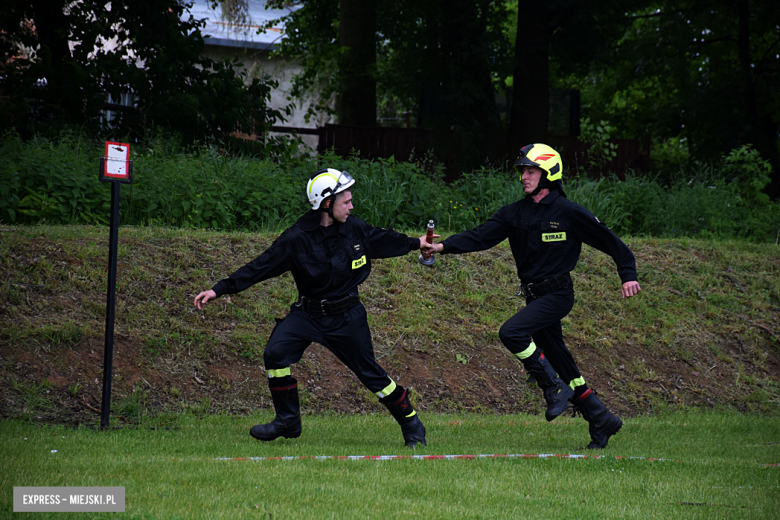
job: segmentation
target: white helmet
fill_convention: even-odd
[[[355,182],[355,181],[348,172],[328,168],[317,171],[308,181],[306,189],[308,200],[311,205],[313,210],[319,209],[323,201],[332,196],[349,189]]]

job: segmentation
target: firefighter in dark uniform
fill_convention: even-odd
[[[563,340],[561,321],[573,308],[574,294],[570,272],[575,268],[583,242],[611,256],[615,262],[622,284],[622,295],[625,299],[640,292],[633,253],[615,234],[587,210],[567,199],[561,184],[562,164],[560,154],[545,144],[532,144],[522,148],[513,166],[521,176],[526,198],[501,208],[486,222],[476,228],[453,236],[435,245],[433,251],[444,254],[458,254],[488,249],[508,238],[520,280],[520,293],[526,298],[526,306],[504,323],[499,332],[500,340],[521,362],[543,391],[547,407],[545,415],[549,422],[566,410],[569,400],[588,422],[592,442],[586,447],[593,449],[606,447],[610,436],[616,434],[622,425],[621,420],[607,409],[587,385]]]
[[[298,438],[302,432],[297,381],[292,377],[290,366],[300,360],[306,348],[313,342],[321,343],[354,372],[362,383],[379,398],[400,425],[406,446],[426,445],[425,428],[411,404],[406,390],[391,379],[375,359],[366,311],[359,298],[358,287],[369,276],[372,259],[400,256],[420,248],[421,239],[409,237],[389,229],[377,228],[350,214],[353,207],[351,189],[355,181],[347,172],[323,168],[308,180],[306,191],[312,209],[279,236],[269,248],[258,257],[195,298],[195,304],[200,310],[206,302],[225,294],[235,294],[257,283],[291,271],[300,295],[284,319],[278,320],[265,348],[264,360],[276,416],[270,423],[252,426],[249,434],[256,439],[270,441],[279,437]]]

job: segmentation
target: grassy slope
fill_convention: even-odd
[[[627,239],[637,258],[642,294],[629,300],[620,300],[619,279],[610,258],[586,246],[574,275],[578,301],[563,325],[567,341],[586,378],[615,410],[630,416],[672,407],[699,405],[776,413],[780,400],[780,250],[777,246],[679,240]],[[270,405],[262,371],[262,348],[276,317],[281,317],[297,294],[289,274],[235,296],[218,300],[202,313],[192,309],[193,296],[260,253],[274,240],[272,235],[231,234],[148,228],[121,228],[114,366],[114,418],[121,421],[166,409],[247,413]],[[499,343],[498,328],[519,307],[513,261],[506,243],[489,251],[460,256],[442,256],[431,270],[420,267],[415,254],[375,262],[371,278],[362,288],[380,363],[410,389],[419,408],[430,411],[539,412],[541,405],[540,391],[525,384],[523,371]],[[0,415],[94,423],[100,404],[106,284],[107,229],[91,227],[3,228],[0,242]],[[293,371],[301,382],[306,411],[369,412],[380,410],[375,398],[326,349],[314,344]]]

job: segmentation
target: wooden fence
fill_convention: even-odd
[[[360,157],[369,158],[388,158],[393,156],[400,161],[407,161],[415,151],[419,155],[430,146],[431,138],[431,129],[390,127],[366,127],[347,125],[327,124],[320,129],[318,152],[333,149],[336,154],[345,157],[355,152],[359,152]]]
[[[400,161],[407,161],[413,153],[419,157],[431,146],[431,129],[388,127],[364,127],[347,125],[327,124],[323,127],[315,128],[299,128],[275,126],[270,129],[275,132],[298,134],[318,135],[317,151],[321,153],[331,149],[338,155],[345,157],[356,152],[363,158],[388,158],[393,156]],[[611,142],[617,145],[615,158],[600,167],[592,166],[588,156],[589,145],[580,141],[576,137],[551,135],[544,142],[561,153],[565,170],[575,175],[584,175],[597,178],[613,173],[621,180],[625,180],[626,170],[647,170],[649,165],[649,138],[642,142],[630,139],[612,139]]]
[[[580,141],[577,137],[565,136],[548,136],[546,143],[561,154],[564,168],[574,174],[597,178],[613,173],[621,180],[625,180],[625,175],[628,170],[640,170],[647,171],[649,167],[649,137],[642,141],[629,139],[611,139],[610,142],[617,145],[616,157],[601,167],[591,167],[588,155],[589,145]]]

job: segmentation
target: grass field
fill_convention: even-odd
[[[304,418],[304,434],[298,439],[259,443],[247,435],[251,423],[268,421],[269,413],[248,417],[182,415],[156,418],[138,426],[104,431],[53,426],[45,428],[14,419],[0,422],[0,456],[4,468],[0,477],[0,517],[13,516],[13,486],[74,486],[125,487],[126,513],[67,513],[67,517],[176,519],[209,518],[777,518],[780,507],[780,466],[780,426],[779,418],[752,416],[735,413],[691,411],[628,419],[606,450],[587,453],[587,424],[580,418],[561,417],[548,425],[540,415],[425,415],[429,446],[413,452],[403,447],[399,429],[387,415],[321,415]],[[601,458],[492,458],[449,460],[408,459],[400,460],[306,460],[297,457],[364,455],[414,455],[477,454],[582,454]],[[296,457],[292,460],[220,460],[246,457]],[[27,513],[25,517],[48,518],[55,514]]]
[[[411,453],[403,447],[399,428],[371,395],[322,348],[312,347],[293,371],[300,381],[305,431],[300,439],[259,443],[248,436],[250,425],[271,419],[265,376],[261,370],[262,346],[274,322],[296,296],[288,274],[231,298],[221,298],[202,313],[193,311],[193,295],[263,251],[276,236],[269,234],[195,232],[160,228],[122,228],[120,235],[112,429],[98,432],[82,425],[97,425],[105,312],[106,230],[98,227],[5,228],[0,237],[0,518],[13,518],[13,486],[125,487],[126,513],[67,513],[72,518],[680,518],[780,518],[780,331],[780,258],[777,245],[678,239],[629,238],[644,289],[639,297],[622,302],[612,260],[587,248],[574,274],[578,303],[562,325],[568,342],[588,380],[626,424],[599,458],[515,458],[362,460],[311,459],[318,456],[539,454],[586,455],[587,424],[580,418],[561,417],[549,425],[538,413],[540,393],[525,383],[525,373],[500,344],[496,331],[518,305],[515,269],[506,245],[473,255],[440,256],[434,269],[421,270],[415,255],[378,261],[361,293],[371,324],[378,359],[409,391],[428,429],[429,446]],[[55,514],[26,513],[29,518],[54,518]]]

